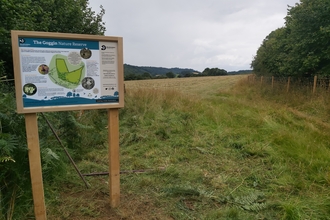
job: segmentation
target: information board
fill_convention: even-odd
[[[110,108],[120,108],[124,106],[123,95],[123,53],[122,38],[105,36],[55,33],[45,32],[12,31],[12,42],[14,66],[17,109],[17,113],[26,113],[56,111]]]

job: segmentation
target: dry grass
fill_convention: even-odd
[[[48,219],[55,220],[61,220],[65,219],[70,220],[88,220],[92,219],[103,220],[134,219],[134,220],[155,219],[173,219],[168,217],[167,218],[165,211],[163,211],[161,207],[156,207],[153,199],[148,197],[148,195],[141,195],[131,194],[124,191],[121,194],[119,207],[115,208],[111,208],[109,202],[109,195],[108,180],[107,175],[103,177],[92,177],[88,178],[89,183],[93,186],[89,189],[81,189],[77,190],[77,187],[68,187],[63,188],[59,196],[58,201],[59,204],[55,207],[48,207],[49,212],[48,215]]]
[[[210,95],[218,94],[221,90],[222,92],[227,91],[235,85],[238,81],[242,79],[247,78],[247,75],[237,75],[233,76],[224,76],[202,77],[179,78],[163,79],[144,80],[138,81],[125,81],[125,87],[127,90],[144,89],[156,89],[177,90],[185,94],[196,96],[200,96],[202,98],[206,98]]]

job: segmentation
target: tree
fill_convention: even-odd
[[[262,45],[258,48],[257,54],[252,61],[251,66],[256,74],[263,75],[290,75],[291,73],[290,68],[287,64],[290,59],[288,53],[291,49],[290,44],[287,44],[287,28],[282,27],[271,32],[263,41]]]
[[[151,79],[152,77],[150,73],[148,72],[144,72],[142,75],[143,78],[147,79]]]
[[[166,74],[167,78],[175,78],[175,74],[172,72],[167,72]]]
[[[330,11],[330,2],[327,0],[301,0],[301,4],[296,4],[295,7],[290,7],[286,19],[286,25],[290,32],[290,43],[293,47],[290,56],[292,55],[291,66],[302,74],[329,74],[330,66],[330,21],[329,17]]]
[[[280,28],[270,33],[264,40],[252,62],[251,65],[255,73],[265,75],[269,74],[274,75],[299,75],[297,76],[318,74],[321,75],[330,75],[330,21],[329,17],[330,11],[330,1],[326,0],[302,0],[294,6],[289,6],[287,13],[285,27]]]
[[[223,69],[215,68],[206,68],[202,73],[203,75],[208,76],[214,76],[227,75],[227,71]]]
[[[188,71],[184,70],[186,71],[181,71],[179,75],[177,76],[180,77],[191,77],[193,75],[192,72],[193,71],[190,71],[186,70]]]
[[[7,78],[13,78],[13,68],[11,52],[11,41],[10,30],[16,30],[39,31],[69,33],[88,34],[103,35],[105,31],[105,24],[102,20],[105,11],[101,5],[101,11],[97,14],[88,7],[89,1],[87,0],[45,0],[41,1],[37,0],[0,0],[0,62],[4,60],[4,66]]]

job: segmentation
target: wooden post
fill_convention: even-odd
[[[274,76],[272,76],[272,90],[274,87]]]
[[[113,208],[118,207],[120,202],[120,172],[119,149],[119,110],[114,108],[115,109],[108,109],[108,132],[109,154],[109,178],[110,200],[110,206]]]
[[[36,113],[25,114],[26,133],[27,139],[29,160],[30,172],[32,187],[33,198],[34,204],[34,208],[35,216],[36,220],[45,220],[47,219],[46,215],[46,211],[44,199],[44,191],[43,186],[42,173],[40,153],[38,130],[37,117]]]
[[[261,86],[263,84],[263,80],[264,76],[261,76]]]
[[[313,90],[313,94],[315,94],[316,90],[317,82],[317,75],[315,75],[314,78]]]
[[[288,77],[287,90],[288,93],[289,91],[290,85],[291,77]]]

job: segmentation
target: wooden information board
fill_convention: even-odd
[[[25,114],[27,141],[29,152],[29,159],[35,214],[37,220],[47,219],[44,197],[37,118],[37,112],[65,111],[97,109],[108,109],[109,172],[110,207],[119,206],[120,198],[119,139],[119,108],[124,107],[124,93],[123,52],[123,39],[119,37],[92,35],[23,31],[11,30],[14,68],[17,112]]]

